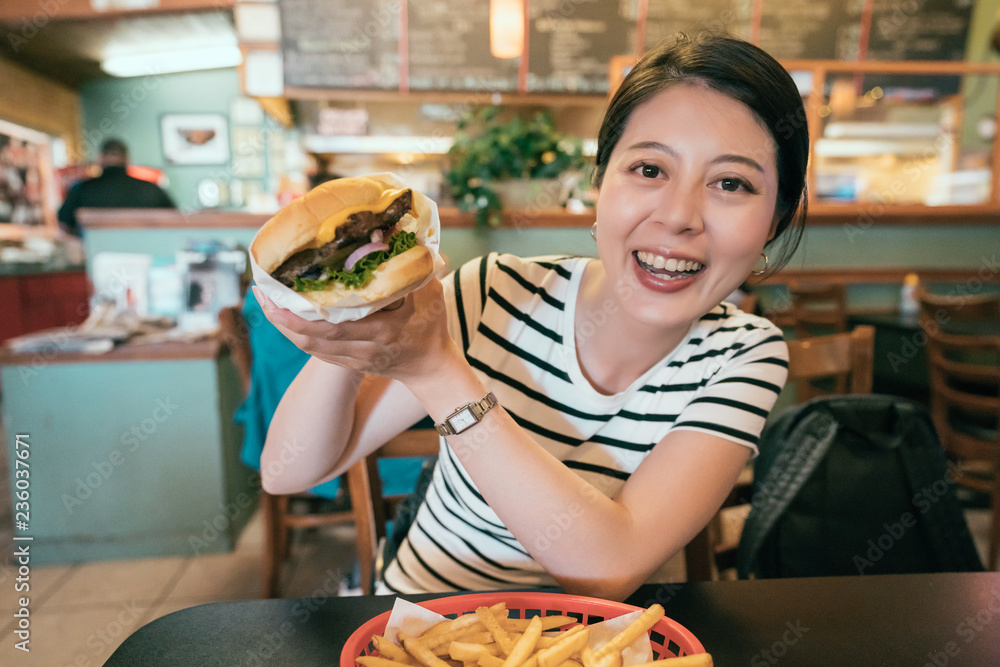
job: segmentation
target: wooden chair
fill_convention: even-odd
[[[848,331],[846,307],[846,289],[844,285],[811,283],[791,280],[787,287],[792,305],[792,316],[797,339],[814,336]]]
[[[408,495],[383,496],[381,479],[378,473],[378,461],[386,458],[435,457],[439,454],[439,435],[434,428],[416,428],[403,432],[385,444],[374,453],[351,467],[346,475],[354,516],[357,552],[360,565],[362,592],[367,595],[373,594],[376,580],[380,578],[383,569],[381,544],[387,537],[387,523],[397,517],[397,510]]]
[[[320,499],[313,494],[273,495],[261,490],[260,497],[265,536],[262,596],[268,598],[275,597],[278,592],[282,566],[287,559],[290,530],[310,528],[347,523],[355,520],[352,510],[332,511],[319,511]],[[245,396],[250,390],[252,353],[247,324],[239,307],[223,308],[219,314],[220,335],[230,348],[230,354],[239,375]]]
[[[273,495],[261,490],[260,496],[265,536],[262,597],[272,598],[278,595],[282,567],[288,556],[290,535],[293,530],[354,523],[356,531],[356,547],[360,565],[362,589],[365,594],[372,594],[379,540],[386,536],[386,524],[395,514],[395,508],[406,496],[383,497],[381,479],[378,473],[377,460],[383,458],[421,457],[438,455],[438,433],[433,429],[422,428],[405,431],[388,442],[374,454],[355,464],[342,478],[346,495],[350,500],[350,507],[339,510],[324,510],[324,500],[311,493]],[[228,344],[246,396],[250,386],[252,353],[249,341],[249,333],[240,308],[224,308],[219,314],[220,336]]]
[[[800,403],[822,395],[853,393],[870,393],[873,385],[874,345],[874,326],[857,326],[852,332],[809,337],[789,341],[789,382],[795,382],[796,402]]]
[[[859,326],[849,333],[833,334],[789,341],[789,382],[797,382],[796,401],[803,402],[823,394],[814,384],[817,380],[831,380],[824,393],[870,393],[872,389],[874,356],[874,326]],[[734,578],[740,527],[749,512],[754,470],[748,465],[718,512],[709,523],[685,548],[686,573],[688,581],[699,581]]]
[[[993,334],[963,334],[950,331],[966,322],[1000,322],[1000,295],[934,295],[922,285],[918,290],[921,326],[927,338],[927,352],[930,376],[930,394],[931,414],[950,464],[951,479],[960,486],[990,496],[990,526],[988,544],[987,567],[994,571],[1000,563],[1000,423],[1000,325]]]

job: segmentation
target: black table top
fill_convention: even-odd
[[[645,585],[626,601],[644,608],[658,601],[669,616],[691,630],[713,656],[716,665],[770,665],[818,667],[932,665],[983,667],[1000,665],[1000,572],[983,573],[868,576]],[[141,627],[118,648],[105,665],[110,667],[223,666],[263,665],[337,667],[343,645],[350,634],[366,620],[392,607],[394,596],[377,597],[307,598],[212,603],[175,612]],[[406,596],[413,601],[440,596]]]

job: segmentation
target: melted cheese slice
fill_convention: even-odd
[[[409,188],[385,190],[375,203],[344,208],[325,219],[317,234],[314,247],[320,247],[333,240],[337,229],[353,214],[365,211],[371,211],[375,213],[382,213],[389,207],[394,200],[408,190]],[[411,206],[409,212],[415,216],[417,215],[415,209]]]

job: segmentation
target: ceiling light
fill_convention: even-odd
[[[523,51],[524,41],[524,0],[490,0],[490,49],[493,57],[506,59],[520,57]]]
[[[130,77],[232,67],[239,65],[242,61],[242,53],[237,45],[182,49],[153,53],[126,54],[109,57],[102,62],[101,67],[106,73],[119,77]]]

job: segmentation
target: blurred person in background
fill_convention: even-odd
[[[82,232],[76,215],[78,208],[177,208],[170,196],[156,184],[130,176],[126,172],[129,160],[128,146],[119,139],[110,138],[103,142],[100,149],[99,164],[102,169],[102,175],[76,183],[69,191],[58,213],[58,219],[65,232],[75,236],[81,236]]]

